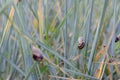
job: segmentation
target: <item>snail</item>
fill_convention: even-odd
[[[40,49],[33,46],[32,47],[32,56],[35,61],[42,61],[43,59],[43,54],[41,50]]]
[[[83,49],[85,45],[85,41],[83,37],[79,37],[78,40],[78,49]]]
[[[120,34],[118,34],[115,40],[115,42],[116,42],[120,41]]]
[[[18,2],[21,2],[23,0],[18,0]]]

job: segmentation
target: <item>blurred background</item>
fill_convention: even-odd
[[[116,80],[120,79],[120,21],[120,0],[0,0],[0,80],[98,80],[96,79],[103,80]],[[31,48],[34,46],[35,50]]]

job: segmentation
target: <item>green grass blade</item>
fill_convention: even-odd
[[[108,0],[105,0],[104,3],[103,11],[102,12],[99,24],[97,28],[96,32],[93,43],[92,48],[89,59],[88,66],[88,73],[92,74],[91,73],[92,67],[94,55],[95,55],[96,45],[97,47],[97,42],[99,38],[99,36],[103,22],[103,21],[107,7],[108,3]]]

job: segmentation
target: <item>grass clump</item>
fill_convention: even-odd
[[[0,80],[103,80],[115,80],[119,79],[120,71],[120,62],[119,56],[120,50],[120,36],[119,38],[120,30],[120,22],[119,18],[120,14],[119,10],[120,8],[120,1],[118,0],[73,0],[32,0],[0,0],[0,58]]]

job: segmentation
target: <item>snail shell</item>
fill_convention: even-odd
[[[79,37],[78,40],[78,47],[79,49],[83,49],[85,45],[85,41],[83,37]]]
[[[120,34],[118,34],[115,40],[115,42],[116,42],[120,41]]]
[[[41,50],[40,49],[33,46],[32,47],[32,56],[35,61],[42,61],[43,60],[43,56]]]

